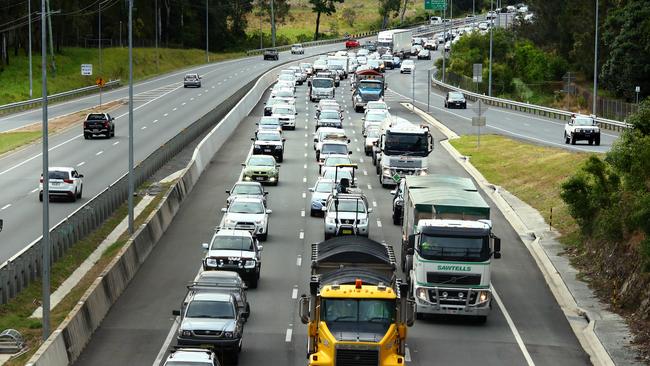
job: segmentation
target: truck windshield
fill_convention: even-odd
[[[349,212],[366,213],[364,201],[356,200],[339,200],[338,205],[338,212]],[[336,212],[337,208],[334,200],[329,209],[330,212]]]
[[[392,42],[388,41],[389,42],[383,41],[379,41],[381,42],[377,42],[377,47],[382,47],[391,48],[392,44]]]
[[[230,319],[234,318],[234,309],[231,303],[220,301],[206,301],[198,300],[190,302],[190,303],[186,312],[185,316],[189,318],[221,318]]]
[[[399,155],[403,154],[417,156],[426,156],[428,152],[428,139],[426,134],[391,133],[387,131],[384,150],[387,155]]]
[[[314,79],[312,82],[312,87],[317,88],[333,88],[334,86],[334,81],[331,79]]]
[[[340,339],[347,335],[352,339],[357,339],[360,333],[374,333],[375,342],[381,340],[391,324],[395,322],[395,300],[357,299],[323,299],[321,305],[321,320],[326,322],[329,329],[334,334]]]
[[[488,260],[490,255],[489,241],[487,237],[471,237],[449,236],[437,236],[422,234],[418,247],[416,248],[419,255],[426,260],[444,260],[459,261],[482,262]]]
[[[363,81],[363,80],[359,82],[359,87],[365,89],[376,90],[380,90],[382,89],[382,85],[380,82],[374,81]]]

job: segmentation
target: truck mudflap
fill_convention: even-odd
[[[491,309],[491,302],[492,296],[490,288],[462,288],[431,286],[420,286],[415,284],[412,288],[417,307],[416,312],[419,314],[440,314],[455,315],[478,316],[487,316]]]

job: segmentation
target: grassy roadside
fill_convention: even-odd
[[[55,55],[57,70],[55,75],[48,68],[48,92],[53,94],[94,84],[96,77],[101,76],[106,80],[115,79],[128,80],[128,48],[103,48],[102,56],[103,66],[100,74],[97,49],[89,48],[64,48],[61,53]],[[140,80],[190,66],[206,63],[205,51],[196,49],[173,49],[159,48],[160,56],[156,64],[156,50],[152,48],[133,48],[134,79]],[[29,99],[29,84],[28,59],[26,55],[22,53],[18,56],[12,57],[10,63],[0,74],[0,105]],[[41,97],[41,75],[40,54],[33,54],[33,72],[34,98]],[[226,60],[243,56],[244,52],[231,52],[229,53],[211,53],[210,58],[211,62]],[[80,76],[80,64],[93,63],[93,76]]]
[[[0,156],[4,153],[15,149],[24,145],[35,141],[41,138],[42,134],[41,132],[33,131],[31,132],[14,132],[0,133]]]
[[[38,302],[41,297],[41,281],[35,281],[8,303],[0,306],[0,329],[16,329],[22,334],[29,349],[26,353],[5,363],[10,366],[24,365],[42,344],[41,335],[42,323],[40,319],[34,319],[29,317],[39,306]],[[85,238],[77,243],[57,262],[53,264],[51,274],[51,291],[54,292],[59,285],[73,273],[76,269],[115,228],[127,215],[127,207],[126,202],[101,226]],[[51,329],[56,329],[74,307],[82,296],[99,275],[113,259],[129,238],[128,233],[124,233],[120,238],[105,251],[101,258],[73,289],[51,312]],[[161,190],[158,194],[135,220],[135,227],[140,226],[159,204],[172,183],[161,184]],[[135,204],[139,202],[142,198],[137,198]]]
[[[560,186],[563,181],[575,172],[576,167],[582,164],[590,154],[584,153],[576,153],[561,149],[541,146],[523,142],[498,135],[481,136],[481,147],[477,149],[475,136],[464,136],[458,139],[450,140],[451,144],[462,154],[470,157],[470,161],[491,183],[501,186],[539,211],[548,223],[550,220],[551,207],[553,212],[552,225],[563,235],[565,243],[575,239],[578,227],[574,219],[569,215],[567,207],[560,197]]]

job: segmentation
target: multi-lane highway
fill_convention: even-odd
[[[213,161],[182,206],[160,242],[110,311],[79,359],[76,365],[158,365],[175,341],[177,320],[170,313],[178,308],[185,294],[185,286],[198,272],[203,254],[200,243],[208,241],[219,221],[226,196],[225,191],[240,177],[241,165],[250,150],[250,139],[263,109],[260,103],[215,156]],[[499,298],[487,323],[482,325],[458,318],[419,320],[409,331],[407,361],[413,365],[443,364],[448,365],[585,365],[589,362],[526,247],[498,210],[492,206],[495,234],[502,238],[503,258],[495,262],[493,277],[494,289]],[[296,297],[308,291],[310,243],[323,240],[323,219],[309,217],[309,190],[319,174],[311,143],[314,126],[315,105],[307,100],[306,86],[298,87],[296,106],[298,111],[297,130],[285,132],[287,139],[279,186],[266,188],[269,193],[269,206],[273,209],[269,238],[264,247],[261,278],[258,288],[249,290],[251,316],[245,327],[243,348],[240,358],[241,365],[304,365],[306,361],[306,329],[298,319]],[[392,224],[390,193],[379,185],[371,161],[363,155],[363,141],[361,133],[361,114],[353,113],[348,81],[343,81],[337,91],[337,99],[346,109],[344,127],[351,138],[352,159],[359,164],[359,183],[374,208],[370,238],[391,244],[400,252],[400,229]],[[438,145],[429,158],[429,169],[438,173],[467,176],[461,166]],[[389,102],[391,113],[419,124],[425,122],[395,102]],[[388,71],[391,87],[399,91],[399,85],[409,85],[410,76]],[[443,122],[453,126],[453,120],[441,118]],[[434,130],[437,142],[443,135]]]
[[[134,116],[135,162],[141,161],[161,145],[221,103],[238,89],[278,63],[270,61],[262,62],[262,55],[200,66],[162,76],[135,85]],[[57,201],[50,205],[50,225],[53,226],[115,181],[128,170],[128,105],[123,105],[110,113],[116,118],[116,137],[111,139],[84,140],[81,124],[51,137],[49,143],[50,166],[65,166],[76,167],[80,173],[85,175],[83,187],[83,198],[75,203]],[[39,176],[42,169],[41,144],[34,144],[14,153],[0,157],[0,218],[4,218],[4,227],[0,241],[0,263],[4,262],[40,236],[41,205],[38,199]],[[51,106],[49,112],[52,118],[92,107],[98,103],[98,96],[91,96]],[[40,121],[41,110],[34,110],[0,118],[0,131],[10,130]],[[185,89],[182,85],[183,74],[190,71],[199,73],[203,77],[201,89]],[[128,92],[124,87],[104,94],[102,99],[106,103],[127,98]],[[307,56],[340,48],[339,44],[304,49]],[[280,56],[280,62],[301,57],[284,51]]]

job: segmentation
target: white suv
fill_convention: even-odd
[[[271,116],[279,119],[283,128],[288,129],[295,130],[296,126],[296,117],[297,113],[294,105],[288,104],[276,104],[272,108]]]
[[[302,45],[303,44],[293,44],[291,48],[291,54],[304,54],[304,49]]]
[[[178,366],[189,365],[189,364],[197,366],[219,366],[220,364],[214,352],[209,349],[193,348],[179,348],[171,351],[163,366]]]
[[[564,137],[565,143],[575,145],[576,141],[586,140],[591,146],[594,142],[596,146],[600,146],[600,130],[595,121],[593,116],[581,115],[577,115],[573,114],[570,120],[565,124]]]
[[[323,209],[325,220],[324,235],[326,240],[334,236],[347,235],[358,235],[368,237],[370,228],[369,221],[369,214],[373,211],[368,206],[367,201],[365,196],[358,194],[334,194],[330,195]]]
[[[222,229],[226,229],[245,230],[250,232],[253,236],[258,238],[262,241],[265,241],[268,235],[269,226],[268,221],[268,217],[273,211],[266,208],[263,199],[259,198],[249,198],[242,197],[233,199],[229,206],[221,209],[224,213],[220,227]]]
[[[68,167],[50,167],[48,171],[49,184],[48,185],[50,198],[53,196],[61,196],[70,198],[73,203],[78,199],[82,197],[83,186],[82,175],[77,172],[74,168]],[[39,197],[39,201],[43,201],[43,177],[41,174],[39,188],[40,188]]]

